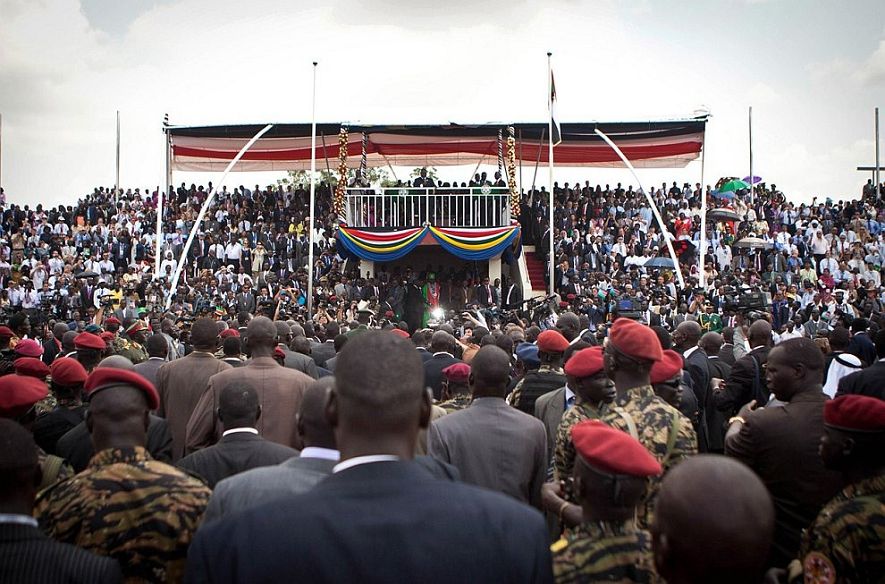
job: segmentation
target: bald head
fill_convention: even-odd
[[[147,398],[141,390],[130,386],[116,386],[92,394],[86,419],[87,427],[91,435],[95,453],[110,448],[128,448],[145,445],[149,420],[149,406]],[[104,360],[100,366],[107,366]]]
[[[510,369],[510,360],[507,353],[495,345],[486,345],[478,351],[471,362],[470,387],[474,397],[505,397],[508,388]]]
[[[62,340],[66,332],[70,331],[68,327],[65,323],[56,323],[52,329],[53,336],[58,340]]]
[[[761,319],[756,321],[749,327],[748,334],[748,339],[749,343],[752,348],[762,346],[766,346],[770,343],[772,330],[769,322]]]
[[[580,331],[580,321],[577,315],[571,312],[564,312],[557,318],[556,327],[566,339],[570,341],[574,339]]]
[[[745,465],[723,456],[700,455],[685,460],[675,467],[664,477],[657,500],[655,517],[652,529],[655,561],[659,574],[668,581],[694,583],[714,582],[727,584],[762,581],[774,529],[774,507],[767,490],[759,478]]]
[[[267,317],[259,316],[251,320],[248,325],[246,334],[247,338],[247,344],[253,356],[270,356],[277,343],[277,328],[271,320]]]
[[[288,344],[292,336],[292,332],[289,326],[285,322],[281,321],[275,321],[274,323],[278,343]]]
[[[683,350],[696,346],[702,334],[702,328],[696,321],[684,321],[678,325],[672,339],[675,345],[679,348]]]
[[[224,386],[219,395],[218,416],[226,429],[241,427],[254,427],[261,410],[257,393],[255,389],[251,384],[244,382],[235,382]]]
[[[219,331],[215,321],[209,318],[198,318],[193,324],[191,328],[190,339],[196,349],[203,351],[214,351],[217,345]]]
[[[325,411],[329,395],[335,383],[334,377],[329,376],[313,382],[309,385],[304,394],[296,418],[297,427],[302,448],[314,446],[323,448],[336,449],[336,443],[333,429],[326,418]]]
[[[294,351],[306,355],[311,355],[312,351],[311,342],[306,336],[300,336],[293,339],[290,348]]]
[[[62,346],[65,351],[70,352],[75,350],[75,343],[74,339],[80,334],[76,331],[67,330],[69,331],[65,332],[61,338]]]
[[[438,330],[431,336],[431,349],[434,353],[441,352],[447,352],[451,353],[454,349],[455,341],[454,336],[443,330]]]
[[[112,368],[130,370],[134,370],[134,364],[127,358],[120,355],[112,355],[101,360],[95,368]]]
[[[708,355],[714,356],[717,355],[723,344],[723,339],[721,334],[712,331],[704,334],[698,342],[699,347]]]

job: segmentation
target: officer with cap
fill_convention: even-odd
[[[40,494],[34,513],[44,531],[53,538],[118,560],[127,580],[150,581],[180,581],[183,577],[187,549],[205,510],[211,491],[201,482],[173,467],[153,459],[145,447],[150,412],[159,406],[159,397],[153,385],[134,371],[100,366],[89,375],[83,387],[91,402],[86,421],[96,452],[86,469],[71,480],[60,483]]]
[[[626,318],[620,318],[612,325],[604,352],[604,364],[607,375],[615,382],[616,394],[612,407],[601,416],[604,422],[638,439],[663,467],[665,472],[687,457],[697,453],[697,438],[690,421],[675,408],[665,403],[657,397],[651,384],[650,373],[653,365],[663,359],[663,351],[659,339],[651,328]],[[646,529],[652,521],[654,500],[661,482],[653,478],[639,508],[639,525]]]
[[[120,346],[116,350],[116,354],[123,356],[130,360],[133,364],[137,364],[147,360],[148,356],[144,347],[146,326],[142,320],[135,320],[132,324],[127,327],[125,333],[125,338],[119,338]]]
[[[572,441],[572,428],[581,422],[593,419],[599,419],[606,405],[612,402],[615,394],[614,385],[604,372],[602,347],[591,347],[576,352],[566,363],[565,371],[568,381],[568,386],[576,395],[575,405],[566,411],[558,427],[553,461],[554,467],[554,480],[565,481],[567,498],[573,501],[570,485],[575,458],[575,446]]]
[[[597,420],[586,420],[571,427],[571,439],[578,454],[575,464],[575,494],[583,509],[583,522],[567,536],[552,545],[554,576],[557,582],[659,582],[654,567],[650,534],[636,525],[636,508],[646,491],[649,478],[660,476],[663,470],[659,462],[636,439]]]
[[[38,445],[47,452],[51,454],[56,454],[56,444],[63,435],[85,419],[86,407],[82,400],[82,388],[87,376],[85,368],[76,360],[68,357],[57,357],[50,367],[51,382],[50,387],[56,401],[54,409],[38,417],[34,425],[34,438]]]
[[[539,334],[537,340],[538,356],[540,360],[540,366],[537,371],[528,372],[517,384],[510,397],[509,402],[513,406],[530,415],[534,413],[534,404],[538,397],[555,390],[565,385],[566,379],[562,368],[563,354],[570,344],[560,332],[552,329],[548,329]]]
[[[885,402],[873,397],[857,395],[846,395],[827,402],[824,406],[824,432],[820,444],[820,453],[826,468],[841,471],[846,487],[825,505],[813,523],[803,534],[798,559],[791,564],[789,572],[791,582],[811,582],[829,583],[842,582],[880,582],[885,574]]]
[[[448,366],[442,370],[443,377],[442,386],[442,391],[443,401],[437,405],[449,413],[464,409],[470,405],[472,398],[469,388],[469,378],[471,370],[471,366],[463,362],[459,362]]]

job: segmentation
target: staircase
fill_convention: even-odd
[[[533,246],[525,246],[523,250],[522,258],[524,259],[532,291],[536,294],[545,294],[548,283],[548,277],[546,273],[544,262],[537,258]]]

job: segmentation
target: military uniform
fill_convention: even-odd
[[[606,410],[605,404],[599,410],[588,403],[577,403],[564,413],[557,430],[556,441],[553,459],[554,480],[558,481],[570,479],[573,472],[576,452],[571,435],[572,427],[583,421],[593,419],[599,419]],[[567,498],[572,501],[571,490],[567,489]]]
[[[823,508],[811,526],[803,535],[799,555],[805,582],[823,583],[844,582],[881,582],[885,575],[885,475],[880,475],[847,486]]]
[[[38,461],[42,474],[41,483],[37,489],[44,489],[49,487],[56,483],[67,479],[71,477],[75,474],[73,469],[69,463],[61,457],[46,453],[43,449],[38,447],[37,451]]]
[[[709,332],[721,332],[723,328],[723,324],[720,315],[716,313],[702,313],[699,318],[699,323],[704,331]]]
[[[555,580],[558,584],[578,582],[651,583],[661,582],[654,569],[651,534],[636,528],[633,520],[627,521],[602,521],[583,523],[566,536],[550,546],[553,557],[553,572]]]
[[[437,404],[440,408],[444,409],[447,414],[467,408],[472,402],[472,396],[468,394],[461,394],[449,400]]]
[[[177,582],[183,580],[187,549],[206,508],[211,492],[206,485],[175,468],[152,459],[143,447],[121,449],[106,449],[96,454],[85,471],[42,492],[38,498],[35,515],[45,533],[57,541],[73,544],[89,551],[117,559],[127,580]]]
[[[558,389],[566,384],[566,379],[563,368],[542,364],[537,371],[530,371],[519,381],[509,396],[508,403],[513,406],[531,415],[534,415],[534,404],[538,397],[548,392]]]
[[[130,360],[133,364],[137,364],[147,360],[148,356],[142,345],[132,340],[124,339],[120,338],[120,350],[115,350],[116,354],[123,356]]]
[[[632,435],[659,461],[665,473],[676,464],[685,458],[697,453],[697,437],[690,421],[676,409],[657,397],[651,384],[628,390],[624,395],[618,395],[612,405],[602,416],[602,421],[609,425]],[[646,530],[653,519],[653,506],[661,481],[661,477],[652,477],[645,495],[638,508],[638,525]]]

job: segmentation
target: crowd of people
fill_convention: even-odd
[[[673,184],[650,193],[669,225],[663,235],[642,193],[587,184],[554,188],[554,249],[546,248],[549,195],[542,190],[522,197],[523,242],[555,267],[555,296],[524,304],[519,281],[491,282],[478,265],[383,267],[365,277],[336,248],[331,188],[320,184],[316,220],[311,222],[304,187],[220,189],[187,255],[184,243],[212,186],[170,189],[161,219],[163,238],[155,242],[159,193],[96,191],[71,207],[5,206],[0,227],[0,533],[0,580],[20,582],[484,581],[497,582],[878,582],[885,571],[885,388],[879,376],[885,356],[884,294],[878,273],[885,257],[885,202],[870,186],[859,200],[794,205],[773,185],[731,195]],[[709,250],[700,251],[700,205],[728,210],[707,223]],[[680,255],[677,264],[645,263],[664,255],[669,233]],[[307,265],[310,229],[315,230],[316,263]],[[308,277],[315,283],[312,303],[306,300]],[[429,319],[428,304],[447,309]]]

